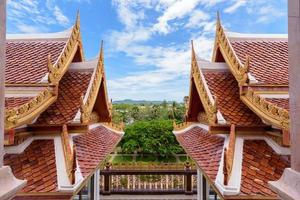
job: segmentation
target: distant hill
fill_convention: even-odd
[[[140,100],[124,99],[126,100],[121,100],[113,101],[113,104],[160,104],[164,101],[150,101],[144,100]],[[167,101],[167,103],[172,103],[172,101]]]

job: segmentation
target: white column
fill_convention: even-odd
[[[100,200],[100,183],[99,185],[100,181],[100,169],[96,170],[96,171],[94,175],[94,194],[95,200]]]
[[[203,200],[203,193],[202,188],[203,190],[203,184],[202,186],[203,182],[203,176],[200,170],[201,169],[197,169],[197,200]]]
[[[209,185],[207,180],[205,181],[206,185],[206,199],[204,200],[208,200],[210,196],[209,192],[210,190],[210,185]]]
[[[299,91],[300,81],[300,0],[288,0],[288,28],[289,36],[288,40],[289,62],[289,84],[290,106],[290,119],[291,127],[290,125],[291,143],[291,168],[286,168],[282,176],[279,181],[273,181],[269,182],[272,189],[277,192],[282,199],[289,200],[296,199],[300,199],[300,136],[300,119],[299,121],[300,113],[300,95]]]
[[[4,86],[5,78],[5,57],[6,59],[5,53],[5,49],[6,43],[5,45],[6,37],[6,0],[0,0],[0,169],[3,165],[4,143],[4,96],[5,84]]]
[[[10,167],[8,166],[3,166],[4,146],[4,103],[5,95],[4,97],[5,83],[5,64],[6,54],[5,50],[6,46],[6,0],[0,0],[0,187],[0,199],[10,199],[20,190],[26,185],[26,181],[19,180],[15,178]]]

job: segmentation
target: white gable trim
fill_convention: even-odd
[[[233,162],[233,167],[230,178],[228,182],[228,185],[224,185],[224,176],[223,172],[224,160],[224,151],[225,147],[228,147],[229,141],[229,137],[228,135],[225,139],[224,143],[224,147],[217,175],[215,182],[216,187],[217,187],[222,195],[236,195],[240,193],[241,179],[242,173],[242,169],[243,149],[243,142],[244,142],[243,138],[239,137],[236,138],[234,155]]]

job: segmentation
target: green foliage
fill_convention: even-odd
[[[161,104],[114,104],[113,109],[113,122],[116,123],[125,122],[126,124],[130,124],[135,122],[137,121],[158,120],[156,119],[165,120],[175,120],[178,122],[182,122],[184,118],[185,111],[185,107],[183,103],[180,103],[163,101]]]
[[[159,162],[166,163],[176,163],[177,162],[176,157],[169,155],[167,157],[163,157],[159,156],[158,159]]]
[[[139,155],[136,157],[136,161],[139,162],[152,162],[156,161],[156,157],[157,156],[153,155],[149,154],[151,155]]]
[[[125,130],[125,134],[121,142],[123,152],[128,153],[134,153],[135,150],[143,154],[156,154],[162,157],[166,157],[173,154],[179,153],[183,151],[172,132],[173,129],[172,120],[151,120],[149,121],[139,121],[127,126]]]
[[[133,157],[131,156],[124,156],[118,155],[116,156],[115,156],[112,162],[113,164],[117,163],[121,163],[132,162],[133,161]]]

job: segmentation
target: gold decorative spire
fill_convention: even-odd
[[[76,26],[80,24],[80,11],[78,8],[77,12],[75,24]]]
[[[217,26],[220,26],[221,24],[220,15],[219,11],[217,11]]]

